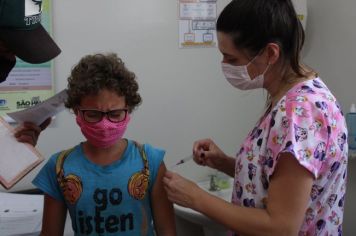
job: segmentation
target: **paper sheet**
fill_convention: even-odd
[[[42,222],[43,204],[43,195],[34,195],[22,194],[6,193],[0,192],[0,236],[27,235],[38,235],[41,229]]]
[[[44,160],[43,156],[32,146],[28,144],[18,142],[15,138],[13,128],[0,117],[0,137],[1,143],[0,166],[0,182],[5,188],[9,189],[32,169]]]
[[[17,122],[20,123],[27,121],[35,123],[37,125],[39,125],[48,118],[53,116],[61,111],[65,109],[64,104],[64,103],[67,98],[67,94],[66,90],[62,90],[62,91],[58,93],[50,98],[37,105],[24,110],[19,111],[10,113],[7,113],[8,116]]]

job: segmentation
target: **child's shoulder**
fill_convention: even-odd
[[[136,148],[138,149],[143,148],[146,152],[149,151],[161,150],[163,151],[165,150],[157,146],[155,146],[151,144],[146,142],[142,142],[135,140],[127,140],[128,142],[128,148]]]
[[[162,160],[164,156],[166,151],[163,149],[159,147],[152,145],[153,144],[143,142],[142,144],[141,142],[134,140],[128,140],[128,148],[136,149],[140,152],[144,151],[144,152],[148,159],[153,159],[158,160],[158,159]]]

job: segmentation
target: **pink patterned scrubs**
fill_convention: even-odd
[[[310,171],[315,178],[313,183],[309,201],[304,220],[298,235],[324,235],[342,235],[342,225],[344,205],[348,149],[347,142],[347,127],[340,107],[335,98],[319,77],[315,79],[302,82],[293,87],[249,134],[242,145],[236,159],[234,187],[232,201],[236,205],[247,207],[265,208],[264,201],[267,196],[270,180],[278,161],[279,154],[285,152],[293,154],[300,164]],[[231,232],[230,235],[238,235]]]

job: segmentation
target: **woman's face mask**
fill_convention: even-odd
[[[250,76],[247,67],[260,55],[256,55],[248,64],[239,66],[233,65],[226,63],[222,62],[221,64],[223,73],[230,84],[239,89],[244,90],[249,90],[259,88],[263,88],[264,80],[264,75],[268,69],[270,65],[268,64],[264,72],[253,79],[252,80]]]

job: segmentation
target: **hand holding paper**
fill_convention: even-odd
[[[50,124],[52,115],[53,116],[64,109],[64,103],[67,98],[66,90],[62,90],[61,92],[41,103],[35,106],[18,112],[8,113],[9,116],[22,125],[15,130],[6,122],[0,117],[0,138],[1,142],[0,169],[0,182],[5,188],[9,189],[35,167],[45,159],[41,155],[33,146],[35,146],[40,132]]]
[[[25,122],[19,126],[15,128],[15,137],[19,142],[28,143],[34,146],[37,144],[38,138],[40,134],[51,122],[51,118],[47,118],[43,123],[38,126],[33,123],[29,122]]]

